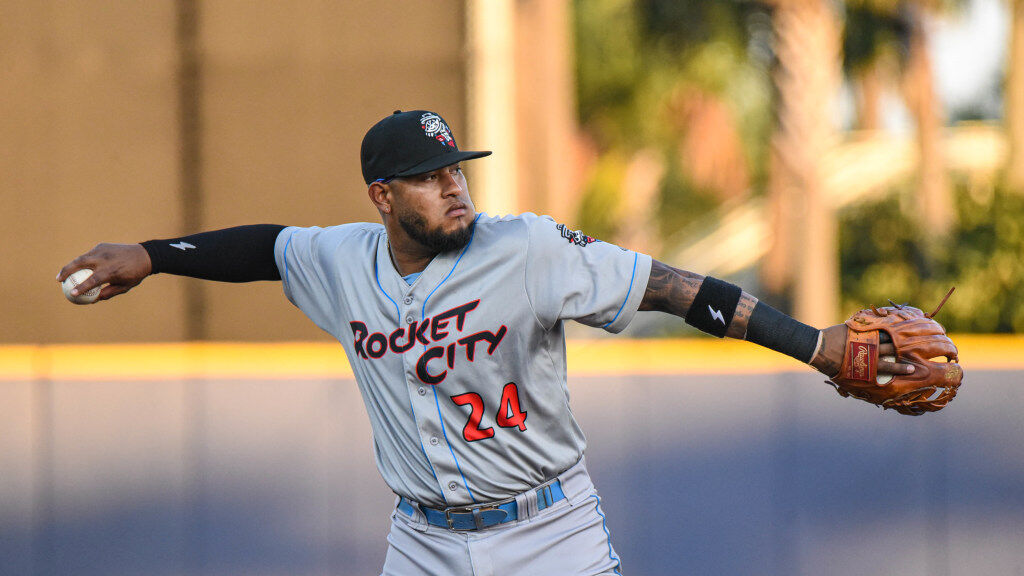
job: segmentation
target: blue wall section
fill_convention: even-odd
[[[959,398],[943,412],[915,418],[881,411],[866,404],[842,399],[812,374],[788,374],[754,377],[695,377],[637,378],[622,384],[634,399],[614,426],[594,426],[608,414],[589,411],[582,415],[591,443],[589,460],[609,517],[609,525],[629,574],[1013,574],[1024,568],[1024,424],[1020,373],[972,373]],[[661,398],[646,415],[629,422],[642,398]]]
[[[588,460],[625,575],[725,574],[936,575],[1015,574],[1024,569],[1024,372],[972,372],[954,403],[944,411],[913,419],[840,397],[813,374],[651,376],[577,379],[571,383],[574,409],[589,437]],[[354,384],[346,380],[259,381],[172,381],[156,382],[0,382],[0,470],[0,575],[227,574],[377,574],[382,560],[393,498],[374,469],[368,423]]]

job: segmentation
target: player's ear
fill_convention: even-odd
[[[370,200],[377,208],[380,212],[387,214],[391,214],[391,197],[389,185],[379,182],[372,182],[368,188],[368,195]]]

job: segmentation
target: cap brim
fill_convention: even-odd
[[[490,155],[492,151],[454,151],[436,156],[400,172],[394,175],[395,178],[411,176],[433,171],[448,166],[464,161],[484,157]]]

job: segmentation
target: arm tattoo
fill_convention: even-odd
[[[755,297],[743,291],[740,299],[726,335],[728,337],[739,339],[744,339],[746,335],[747,326],[751,315],[758,301]]]
[[[681,317],[685,317],[705,276],[675,268],[654,259],[646,291],[638,310],[659,311],[664,312]]]
[[[689,310],[705,277],[689,271],[681,270],[655,260],[653,264],[647,288],[638,310],[661,311],[683,318]],[[747,323],[758,299],[743,291],[726,336],[733,338],[744,338],[746,331]]]

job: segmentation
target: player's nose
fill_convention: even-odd
[[[442,177],[442,187],[443,195],[448,196],[459,194],[463,192],[463,186],[456,174],[446,173],[445,172]]]

